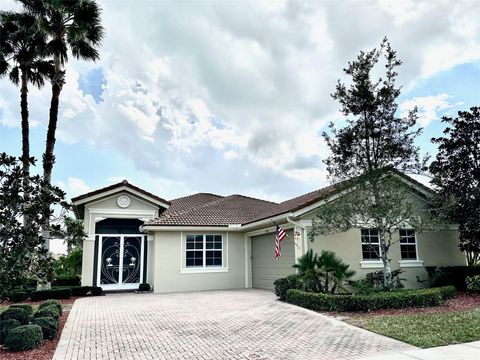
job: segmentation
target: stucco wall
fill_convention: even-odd
[[[417,259],[423,261],[424,266],[434,265],[437,266],[444,266],[465,265],[465,259],[464,255],[458,248],[458,233],[454,230],[446,230],[442,231],[417,234]],[[361,267],[362,255],[360,229],[352,229],[346,232],[316,237],[313,242],[308,241],[309,247],[315,252],[319,253],[323,250],[330,250],[335,252],[344,261],[350,265],[350,268],[356,271],[355,279],[363,278],[368,272],[381,270],[383,266],[379,265],[378,268],[368,269]],[[423,286],[417,280],[417,275],[421,280],[426,278],[426,273],[422,265],[415,267],[401,267],[405,271],[401,276],[406,279],[405,286],[414,288]],[[398,241],[392,245],[390,252],[392,270],[400,268],[400,245]],[[399,239],[397,235],[394,241]]]
[[[181,291],[190,291],[245,288],[245,238],[243,234],[233,232],[229,232],[227,241],[227,232],[195,231],[190,231],[186,232],[154,232],[155,240],[154,281],[154,292],[161,293]],[[184,245],[186,234],[222,234],[224,241],[224,250],[229,256],[224,258],[224,266],[228,266],[228,271],[224,272],[182,273],[180,269],[184,268],[185,254]]]

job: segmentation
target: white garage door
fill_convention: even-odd
[[[288,235],[282,242],[282,255],[279,260],[275,260],[274,255],[275,234],[273,233],[255,237],[252,237],[252,284],[254,288],[273,290],[273,281],[279,278],[285,277],[295,273],[295,269],[291,266],[295,263],[295,254],[293,234],[293,230],[286,231]]]

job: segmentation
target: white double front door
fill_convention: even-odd
[[[104,290],[120,290],[137,289],[139,284],[143,281],[144,238],[144,235],[135,234],[131,235],[126,235],[114,234],[108,235],[100,234],[99,239],[97,282]]]

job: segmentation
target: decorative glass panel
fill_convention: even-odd
[[[119,273],[120,259],[119,255],[120,251],[120,237],[101,237],[102,245],[101,263],[100,274],[100,284],[119,284]]]
[[[135,237],[124,237],[123,255],[122,278],[122,283],[140,283],[140,272],[141,246],[142,236],[137,236]]]

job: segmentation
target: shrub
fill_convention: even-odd
[[[72,276],[64,276],[58,277],[52,282],[52,286],[70,287],[71,286],[81,286],[80,281],[81,283],[80,277],[76,275]]]
[[[480,292],[480,275],[474,275],[476,276],[468,277],[466,279],[466,290],[470,292]]]
[[[384,270],[379,271],[371,272],[365,275],[365,284],[371,287],[374,291],[379,290],[384,290]],[[405,279],[399,276],[405,271],[398,269],[391,271],[391,275],[390,288],[392,290],[396,290],[404,288],[403,282]]]
[[[47,317],[51,317],[55,319],[57,322],[59,319],[61,314],[58,309],[54,304],[53,304],[38,309],[34,316],[36,318]]]
[[[13,329],[19,326],[21,326],[21,324],[18,320],[14,319],[8,319],[6,320],[0,320],[0,345],[3,344],[9,332]]]
[[[33,349],[37,347],[42,343],[43,339],[43,335],[41,327],[35,324],[30,325],[23,325],[15,328],[10,331],[7,336],[4,344],[9,350],[13,351],[17,351],[28,350]]]
[[[317,293],[309,293],[299,290],[294,289],[288,290],[286,298],[287,302],[316,311],[368,311],[380,309],[394,309],[412,307],[428,307],[440,305],[443,301],[445,296],[451,294],[452,289],[433,288],[431,289],[405,290],[386,292],[376,292],[369,295],[336,295]]]
[[[95,296],[99,296],[102,295],[103,291],[101,287],[97,287],[94,286],[90,287],[90,289],[91,295]]]
[[[32,305],[28,304],[14,304],[9,307],[11,308],[20,308],[26,311],[28,311],[27,312],[29,316],[33,315],[33,309]]]
[[[57,308],[60,314],[61,314],[63,309],[61,304],[59,301],[55,300],[47,300],[43,302],[39,305],[39,310],[48,306],[53,305]]]
[[[287,277],[278,279],[273,282],[275,295],[282,301],[285,301],[286,297],[286,294],[289,289],[302,289],[302,282],[300,276],[296,274],[288,276]]]
[[[72,290],[69,288],[55,288],[57,289],[53,289],[37,290],[32,292],[31,295],[31,300],[34,301],[39,301],[49,299],[66,299],[70,298],[72,294]]]
[[[11,307],[6,310],[0,314],[0,320],[3,320],[14,319],[18,321],[23,325],[25,325],[29,323],[30,318],[29,313],[25,310],[21,308],[20,308]]]
[[[150,291],[151,289],[151,288],[150,284],[146,283],[143,283],[139,284],[139,289],[137,290],[142,291]]]
[[[49,317],[39,317],[33,320],[34,324],[38,325],[42,328],[43,338],[46,339],[54,339],[56,335],[57,331],[58,323],[55,318]]]
[[[458,290],[462,291],[466,291],[466,278],[471,277],[476,275],[480,275],[480,267],[466,266],[455,266],[445,267],[427,266],[425,268],[428,274],[428,278],[426,282],[428,287],[438,287],[452,285]]]
[[[10,301],[15,302],[19,302],[27,300],[29,296],[28,292],[24,291],[13,291],[9,296]]]

